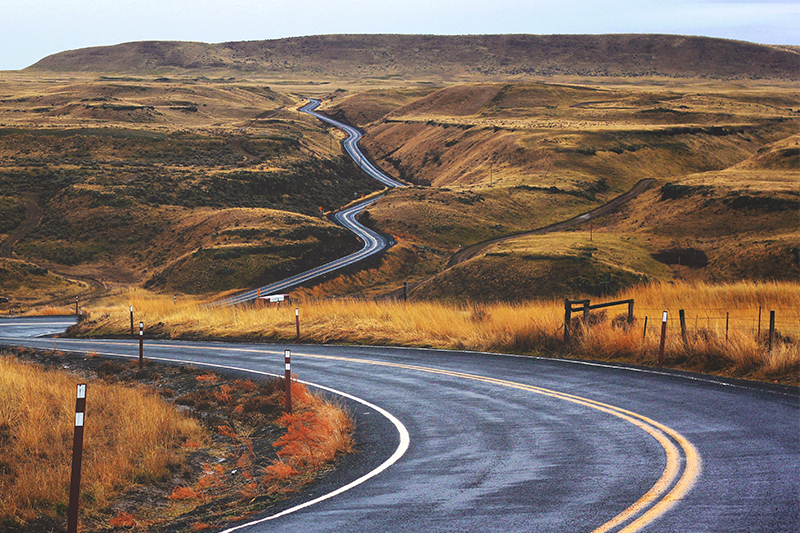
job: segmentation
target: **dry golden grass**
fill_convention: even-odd
[[[607,318],[577,337],[570,347],[563,344],[564,301],[534,302],[515,304],[460,305],[429,302],[384,302],[357,300],[306,301],[299,304],[302,342],[394,345],[533,354],[551,353],[585,358],[622,360],[653,365],[662,310],[668,310],[670,319],[667,361],[672,366],[701,371],[796,383],[800,352],[800,284],[741,282],[721,285],[676,283],[641,286],[602,301],[635,298],[637,322],[630,328],[616,327],[610,323],[616,312],[609,309]],[[272,307],[208,307],[197,301],[172,302],[171,298],[133,291],[125,301],[90,310],[89,318],[81,327],[84,335],[120,335],[129,332],[129,305],[133,305],[138,319],[148,324],[161,324],[149,333],[174,338],[208,337],[230,339],[286,340],[295,338],[294,306]],[[770,309],[777,311],[777,342],[772,352],[767,351],[766,340]],[[686,311],[689,342],[684,346],[677,323],[680,308]],[[644,316],[648,316],[648,334],[643,341]],[[757,340],[759,307],[761,311],[761,335]],[[729,328],[726,342],[725,323],[727,315]]]
[[[292,386],[293,412],[284,414],[278,422],[286,428],[286,433],[273,444],[279,447],[278,459],[264,469],[261,482],[270,493],[286,492],[309,480],[309,474],[315,474],[319,469],[339,455],[353,452],[352,428],[352,422],[347,413],[339,406],[317,396],[308,393],[304,385],[294,382]]]
[[[0,463],[0,520],[25,522],[41,514],[63,514],[67,511],[74,425],[76,383],[82,381],[79,377],[43,369],[35,365],[21,363],[10,357],[0,356],[0,443],[3,451]],[[93,381],[88,384],[81,491],[82,497],[81,507],[82,519],[90,517],[106,506],[130,484],[146,480],[150,482],[167,478],[170,467],[180,463],[181,443],[188,438],[198,442],[204,441],[205,435],[196,422],[179,414],[154,394],[143,390]]]

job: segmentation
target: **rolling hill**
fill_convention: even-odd
[[[523,79],[531,77],[575,75],[580,76],[640,77],[644,76],[697,77],[720,79],[800,79],[800,55],[790,48],[781,48],[722,39],[665,35],[507,35],[440,36],[419,35],[324,35],[271,40],[212,44],[192,42],[137,42],[67,51],[49,56],[28,68],[36,71],[159,74],[168,75],[188,71],[205,74],[231,72],[247,75],[350,79],[359,78],[409,79],[432,77],[440,80]]]

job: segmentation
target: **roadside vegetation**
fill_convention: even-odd
[[[353,452],[352,423],[343,408],[306,390],[302,384],[293,383],[293,414],[284,414],[284,380],[275,379],[259,383],[186,368],[161,366],[149,363],[140,371],[137,364],[75,354],[10,349],[0,353],[0,441],[0,531],[62,531],[68,511],[76,383],[88,382],[81,490],[80,521],[82,531],[118,530],[160,532],[209,528],[245,518],[309,483],[340,454]]]
[[[784,282],[764,283],[742,282],[731,284],[682,283],[637,286],[603,298],[592,297],[594,302],[635,299],[635,321],[630,325],[618,316],[627,313],[624,307],[592,313],[588,325],[576,321],[572,344],[563,343],[564,300],[551,300],[510,303],[457,304],[428,301],[384,301],[345,299],[308,300],[297,303],[301,320],[301,342],[413,346],[606,360],[654,366],[657,360],[662,310],[670,312],[665,362],[669,367],[729,376],[797,384],[800,359],[800,284]],[[70,332],[82,336],[129,336],[129,305],[134,307],[136,320],[145,321],[148,336],[163,338],[210,338],[230,340],[294,341],[296,335],[294,305],[270,306],[207,307],[206,302],[188,299],[181,300],[135,291],[89,308],[88,317]],[[768,311],[776,310],[777,331],[772,350],[768,350]],[[686,342],[681,335],[677,314],[684,309],[688,328]],[[646,334],[644,328],[645,316],[649,320]]]

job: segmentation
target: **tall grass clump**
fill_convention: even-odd
[[[83,381],[76,376],[20,362],[12,357],[0,354],[0,522],[21,525],[43,515],[65,518],[68,505],[74,422],[76,384]],[[204,433],[194,420],[184,417],[153,393],[94,380],[88,383],[81,491],[81,520],[92,519],[128,486],[144,480],[155,481],[167,479],[170,469],[181,463],[181,443],[188,439],[203,441]]]
[[[294,490],[298,485],[306,482],[325,465],[331,462],[339,455],[353,452],[353,444],[352,436],[353,425],[350,417],[341,407],[319,396],[310,394],[302,383],[292,382],[293,413],[286,413],[278,419],[278,424],[286,428],[286,433],[274,443],[279,458],[263,469],[262,483],[270,493],[279,493]]]
[[[591,327],[582,327],[570,345],[563,342],[564,301],[549,300],[519,303],[459,304],[428,301],[399,302],[347,299],[309,300],[270,308],[253,305],[214,308],[199,301],[184,300],[174,303],[172,298],[135,291],[128,294],[125,301],[92,308],[88,319],[80,327],[81,335],[124,335],[129,328],[129,305],[134,305],[137,320],[144,319],[151,335],[173,338],[209,338],[276,341],[295,339],[295,306],[301,310],[301,341],[308,342],[412,346],[618,360],[644,364],[655,364],[662,311],[668,311],[670,321],[666,356],[670,365],[694,370],[796,383],[800,334],[800,284],[783,282],[767,283],[741,282],[721,285],[679,283],[642,285],[594,302],[634,298],[636,319],[632,325],[613,318],[614,308],[592,313]],[[778,331],[772,351],[768,349],[766,335],[770,309],[777,312]],[[687,340],[681,337],[677,320],[680,309],[686,310]],[[645,316],[649,321],[646,335],[644,329]]]

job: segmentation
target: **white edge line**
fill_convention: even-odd
[[[360,398],[338,390],[311,382],[298,380],[298,382],[333,393],[360,403],[378,412],[395,425],[400,437],[400,442],[396,450],[389,458],[376,468],[363,476],[331,492],[309,501],[287,509],[282,512],[224,530],[218,533],[228,533],[249,527],[284,516],[291,514],[339,495],[363,483],[385,471],[399,460],[406,452],[410,444],[410,436],[405,426],[392,414],[380,407]],[[149,357],[146,359],[170,362],[175,362],[185,364],[192,364],[270,376],[281,377],[275,374],[245,368],[186,360],[157,357]],[[130,358],[135,358],[138,356],[108,352],[95,352],[102,355]]]

